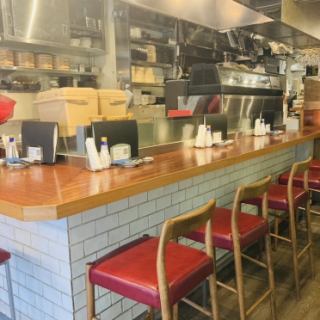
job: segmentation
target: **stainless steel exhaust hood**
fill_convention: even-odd
[[[320,11],[320,0],[233,0],[268,17],[273,19],[273,21],[260,24],[254,24],[241,28],[280,42],[285,43],[297,48],[301,48],[320,47],[320,25],[319,21]]]

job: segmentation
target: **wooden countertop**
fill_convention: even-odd
[[[53,166],[34,166],[24,169],[11,169],[4,167],[0,167],[0,212],[5,215],[26,221],[54,220],[73,215],[83,211],[113,202],[130,196],[211,171],[299,144],[320,137],[320,130],[315,128],[307,128],[301,133],[288,133],[275,137],[242,137],[231,146],[220,148],[215,147],[205,149],[185,148],[155,156],[154,163],[131,169],[114,168],[98,173],[92,173],[86,170],[82,165],[70,164],[57,164]]]

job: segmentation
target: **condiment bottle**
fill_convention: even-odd
[[[111,164],[111,159],[108,146],[107,137],[103,137],[102,136],[101,141],[100,158],[103,169],[110,168]]]
[[[206,147],[212,147],[213,142],[212,137],[211,127],[209,124],[206,129]]]
[[[14,137],[10,137],[8,142],[6,146],[6,159],[8,163],[13,162],[17,159],[19,158],[19,157],[16,145],[15,139]]]

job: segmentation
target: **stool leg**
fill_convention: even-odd
[[[234,242],[234,251],[235,267],[236,279],[238,298],[240,315],[240,319],[244,320],[246,319],[245,300],[244,294],[243,275],[242,264],[241,253],[240,244]]]
[[[275,217],[274,226],[274,231],[275,235],[277,235],[278,237],[279,233],[279,227],[280,219],[279,217]],[[274,250],[277,251],[278,245],[278,240],[275,236],[274,241]]]
[[[205,309],[207,306],[208,299],[207,288],[207,283],[208,282],[204,281],[201,287],[202,287],[202,305]]]
[[[16,319],[15,314],[14,302],[12,285],[11,274],[10,269],[9,262],[6,262],[5,265],[6,276],[7,282],[8,291],[9,301],[10,310],[11,320],[15,320]]]
[[[210,291],[211,305],[213,317],[214,320],[220,320],[219,313],[218,299],[217,292],[218,292],[217,287],[217,283],[216,260],[216,256],[215,247],[213,247],[213,271],[212,275],[209,276],[209,287]]]
[[[307,237],[307,241],[310,246],[308,251],[310,267],[312,276],[313,279],[315,277],[314,264],[313,250],[312,239],[311,218],[310,205],[310,201],[308,201],[306,205],[306,219]]]
[[[296,224],[295,213],[293,208],[290,208],[289,212],[290,226],[290,234],[292,245],[292,250],[293,266],[294,278],[296,290],[296,297],[298,301],[300,298],[300,290],[299,279],[298,260],[298,256],[297,258],[298,252],[297,245]]]
[[[272,319],[275,320],[277,319],[276,314],[276,310],[275,291],[275,285],[273,267],[271,253],[271,241],[269,233],[265,238],[265,246],[267,263],[268,273],[269,286],[272,291],[270,297],[271,309]]]
[[[178,309],[178,303],[176,303],[173,307],[173,320],[178,320],[179,316]]]
[[[145,319],[146,320],[154,320],[154,311],[152,307],[149,307],[148,310],[147,315]]]
[[[91,264],[87,264],[86,267],[86,281],[87,299],[87,320],[95,320],[95,304],[94,289],[94,285],[90,282],[89,277],[89,271],[91,267]]]

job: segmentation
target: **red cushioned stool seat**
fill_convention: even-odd
[[[319,159],[315,159],[311,161],[309,168],[309,170],[316,171],[320,171],[320,161]]]
[[[4,263],[9,260],[11,256],[10,253],[0,248],[0,264]]]
[[[260,217],[253,215],[240,212],[238,219],[240,238],[240,245],[242,249],[254,243],[266,234],[268,233],[268,224],[266,220]],[[215,247],[233,251],[233,243],[231,227],[231,222],[232,212],[230,209],[222,208],[216,208],[214,214],[214,222],[212,228],[212,233],[213,243]],[[205,239],[205,227],[202,227],[188,235],[188,238],[195,240],[195,241],[204,243]]]
[[[268,191],[268,208],[270,209],[287,211],[289,210],[288,193],[286,185],[274,184],[270,184]],[[294,207],[296,208],[303,204],[307,201],[308,197],[308,193],[304,189],[300,188],[293,187],[293,191]],[[249,204],[261,207],[262,203],[262,197],[258,197],[256,198],[244,201],[243,203]]]
[[[114,251],[102,258],[96,261],[90,269],[89,276],[91,283],[98,285],[141,303],[159,309],[161,308],[156,268],[157,254],[159,238],[147,237],[143,237],[124,246]],[[206,279],[213,271],[213,261],[204,252],[173,242],[169,242],[167,246],[166,257],[166,271],[168,280],[169,288],[170,303],[173,305],[192,290],[194,287]]]
[[[308,178],[308,182],[309,188],[314,189],[319,189],[320,191],[320,171],[309,171]],[[299,174],[295,176],[293,180],[293,185],[300,188],[303,188],[303,174]],[[286,172],[282,174],[281,174],[279,178],[279,183],[284,185],[288,184],[288,183],[290,172]]]

